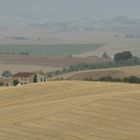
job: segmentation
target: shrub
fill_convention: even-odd
[[[19,82],[18,80],[13,80],[13,85],[16,86],[20,83]]]
[[[37,83],[37,75],[35,73],[33,80],[34,83]]]
[[[133,83],[140,84],[140,78],[135,76],[125,77],[123,79],[119,78],[113,78],[110,76],[106,76],[108,77],[102,77],[99,79],[96,80],[99,81],[104,81],[108,82],[106,81],[115,82],[120,82],[129,83]]]
[[[0,82],[0,86],[4,86],[3,82]]]

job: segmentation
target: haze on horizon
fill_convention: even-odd
[[[131,18],[140,18],[140,7],[139,9],[140,1],[138,0],[88,0],[0,0],[0,25],[15,24],[20,24],[25,23],[23,24],[36,23],[41,23],[57,21],[79,20],[84,19],[90,19],[97,20],[114,17],[117,16],[127,16]]]

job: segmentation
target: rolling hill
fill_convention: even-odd
[[[64,78],[71,80],[85,80],[86,78],[90,78],[96,80],[102,77],[105,77],[110,76],[114,78],[119,78],[117,77],[121,78],[125,77],[134,76],[140,77],[140,66],[138,65],[136,66],[123,67],[115,68],[102,69],[94,70],[87,70],[83,71],[73,72],[66,74],[63,75]]]
[[[52,81],[41,84],[34,84],[17,87],[7,88],[0,88],[0,139],[3,140],[69,140],[133,140],[131,139],[138,140],[140,139],[140,85],[121,84],[93,82],[67,81]]]

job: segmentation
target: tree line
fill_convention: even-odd
[[[105,76],[107,77],[102,77],[96,80],[95,80],[91,78],[85,78],[85,81],[95,81],[108,82],[116,82],[127,83],[136,84],[140,84],[140,78],[136,76],[133,76],[121,78],[114,78],[110,76]]]
[[[68,67],[64,67],[62,70],[58,70],[51,72],[50,71],[47,75],[48,77],[52,77],[60,75],[66,73],[76,71],[86,70],[95,69],[99,69],[112,68],[124,66],[129,66],[140,65],[140,58],[132,55],[133,54],[129,51],[125,51],[123,52],[117,53],[114,55],[114,59],[109,61],[102,62],[92,63],[81,63],[72,65]],[[103,55],[104,57],[108,55],[105,52]]]

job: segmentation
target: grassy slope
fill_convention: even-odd
[[[85,80],[85,78],[87,78],[98,79],[102,77],[111,76],[117,78],[115,77],[120,77],[120,78],[124,77],[135,76],[133,75],[140,77],[140,66],[129,66],[131,67],[126,67],[112,68],[106,69],[94,70],[90,70],[75,72],[70,73],[63,75],[66,79],[67,78],[73,80]]]
[[[119,84],[105,83],[84,82],[72,81],[64,81],[60,82],[49,82],[42,84],[27,85],[25,86],[13,88],[0,88],[0,139],[3,140],[69,140],[130,140],[132,139],[139,140],[140,136],[140,96],[140,86],[138,85]]]

